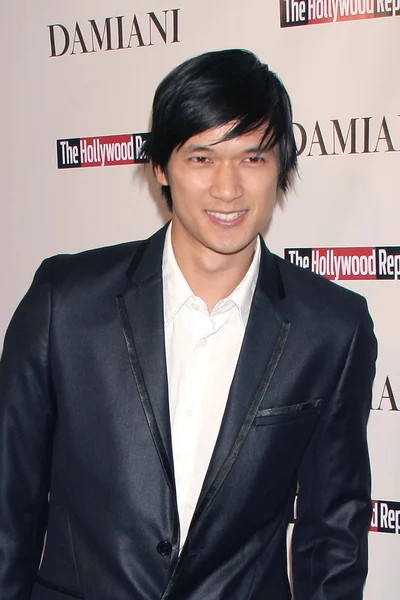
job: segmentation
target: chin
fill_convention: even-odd
[[[237,254],[241,252],[247,248],[251,242],[246,243],[241,243],[233,242],[231,243],[217,244],[209,247],[216,253],[228,256]]]

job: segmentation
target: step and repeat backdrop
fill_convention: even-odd
[[[291,261],[367,296],[380,346],[369,431],[373,480],[374,509],[370,537],[370,571],[365,594],[366,600],[397,600],[400,583],[400,476],[398,464],[400,453],[400,226],[399,183],[400,159],[400,0],[253,0],[250,4],[235,0],[204,0],[200,3],[183,0],[93,0],[58,3],[13,1],[3,7],[0,60],[2,76],[1,113],[1,177],[0,262],[2,289],[0,308],[0,348],[9,319],[43,257],[58,253],[68,253],[148,236],[169,218],[148,165],[141,163],[140,149],[149,127],[150,107],[155,88],[166,72],[185,59],[208,50],[236,47],[249,48],[281,76],[292,98],[301,176],[276,211],[266,238],[269,248]]]

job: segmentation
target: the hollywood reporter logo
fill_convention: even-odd
[[[400,16],[400,0],[280,0],[281,27],[287,27],[316,24],[328,23],[386,17]]]
[[[63,139],[57,140],[57,150],[58,168],[62,169],[86,167],[95,167],[134,164],[149,162],[142,155],[142,147],[148,135],[147,133],[136,133],[107,136]]]
[[[330,280],[356,280],[360,279],[369,280],[400,280],[400,247],[395,247],[321,248],[285,248],[284,253],[285,259],[297,265],[321,275]]]
[[[373,532],[387,533],[400,535],[400,502],[377,500],[372,500],[372,517],[369,530]],[[295,523],[297,519],[297,502],[298,498],[296,494],[293,510],[293,514],[290,522]]]
[[[372,503],[373,510],[370,531],[395,534],[400,534],[400,502],[383,501],[379,500],[373,500]]]

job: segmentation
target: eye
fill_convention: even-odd
[[[265,158],[259,155],[256,155],[248,157],[243,161],[252,164],[261,164],[265,162]]]
[[[204,164],[210,162],[211,162],[209,158],[205,156],[194,156],[189,158],[190,161],[197,164]]]

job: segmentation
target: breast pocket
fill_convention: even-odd
[[[283,423],[288,423],[299,420],[310,419],[316,418],[321,411],[324,401],[320,398],[292,405],[262,409],[257,411],[254,421],[254,426],[265,426]]]

